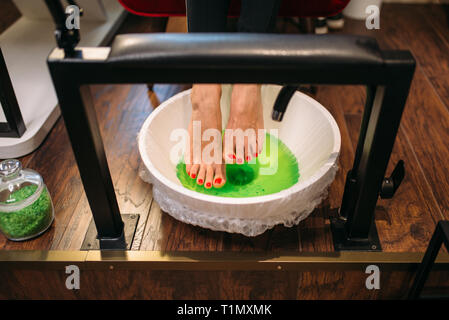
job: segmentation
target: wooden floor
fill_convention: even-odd
[[[365,34],[376,37],[383,49],[410,49],[417,60],[418,65],[408,102],[392,157],[389,171],[399,159],[405,159],[407,176],[393,199],[379,201],[376,213],[376,222],[384,251],[397,252],[424,251],[437,221],[449,218],[449,39],[448,11],[444,7],[435,5],[387,5],[382,8],[380,31],[366,30],[364,23],[347,20],[343,33]],[[255,238],[207,230],[180,223],[161,211],[157,203],[152,200],[151,188],[137,176],[142,165],[137,149],[136,135],[145,119],[152,111],[145,85],[93,86],[92,91],[121,212],[141,214],[136,236],[132,246],[132,250],[159,250],[262,251],[295,250],[305,252],[324,252],[333,251],[329,222],[341,200],[346,172],[351,166],[364,104],[364,87],[354,87],[320,86],[316,99],[329,109],[338,123],[342,137],[342,147],[338,174],[330,189],[330,196],[309,218],[292,228],[276,227]],[[35,240],[18,243],[8,241],[0,234],[0,246],[3,250],[22,249],[58,249],[62,250],[79,249],[90,221],[91,215],[63,121],[60,119],[40,148],[35,152],[22,158],[23,166],[34,169],[42,174],[53,198],[56,212],[55,222],[50,230]],[[161,18],[147,18],[129,17],[120,32],[159,32],[165,30],[166,20]],[[278,28],[284,32],[296,32],[293,27],[281,22]]]

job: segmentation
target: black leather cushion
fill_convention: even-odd
[[[118,35],[113,42],[108,62],[118,64],[132,66],[189,67],[209,68],[216,67],[254,65],[260,68],[267,64],[271,66],[288,66],[294,65],[303,69],[312,68],[340,67],[349,66],[377,66],[384,63],[376,40],[366,37],[346,35],[288,35],[266,34],[231,34],[227,33],[219,34],[170,34],[162,33],[160,34],[136,34]]]

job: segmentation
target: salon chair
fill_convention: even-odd
[[[326,17],[336,15],[344,9],[350,0],[282,0],[279,15],[283,17]],[[185,0],[118,0],[126,10],[134,14],[145,16],[154,17],[181,16],[186,15]],[[232,16],[238,16],[239,14],[241,0],[231,0],[229,15]]]

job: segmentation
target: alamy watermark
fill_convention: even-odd
[[[380,8],[376,5],[370,5],[366,7],[365,12],[368,15],[365,21],[366,28],[369,30],[378,29],[380,29]]]
[[[80,288],[80,270],[78,266],[74,265],[69,265],[65,267],[65,273],[68,274],[65,283],[66,288],[70,290],[79,290]]]
[[[237,155],[237,163],[240,164],[244,163],[245,147],[250,157],[246,162],[252,164],[256,164],[256,156],[260,165],[259,175],[275,175],[278,169],[278,142],[277,144],[278,133],[278,129],[270,129],[268,132],[273,139],[269,139],[269,146],[266,145],[265,136],[268,130],[262,129],[257,130],[253,129],[225,129],[223,136],[221,131],[213,128],[209,128],[203,131],[201,127],[201,121],[193,121],[191,131],[192,137],[187,129],[179,128],[172,131],[170,135],[170,141],[175,142],[170,151],[169,157],[172,164],[176,165],[184,155],[185,164],[205,164],[207,165],[228,163],[234,163],[236,159],[232,157]]]
[[[380,288],[380,270],[378,266],[376,265],[368,265],[364,273],[369,274],[365,282],[366,288],[369,290],[375,290],[373,289],[379,290]]]
[[[67,29],[69,30],[76,29],[80,29],[80,9],[78,6],[74,5],[69,5],[68,7],[67,5],[65,12],[67,16],[65,24]]]

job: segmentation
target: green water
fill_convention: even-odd
[[[213,188],[207,189],[203,186],[198,185],[195,179],[190,178],[186,172],[184,161],[181,160],[176,167],[178,178],[184,187],[191,190],[210,195],[225,197],[232,197],[236,198],[262,196],[279,192],[292,186],[297,183],[300,175],[299,172],[297,159],[284,143],[275,137],[267,133],[263,153],[256,158],[255,163],[231,164],[226,164],[226,184],[220,189]]]

